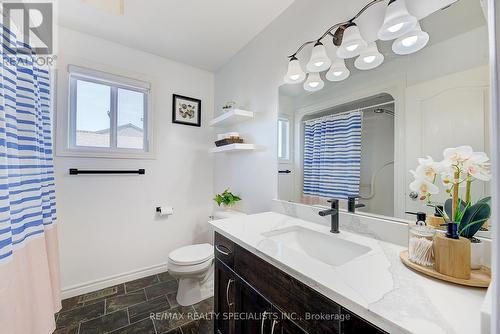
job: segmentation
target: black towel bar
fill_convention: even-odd
[[[145,173],[145,169],[131,170],[80,170],[75,168],[71,168],[69,169],[69,173],[70,175],[89,174],[135,174],[144,175]]]

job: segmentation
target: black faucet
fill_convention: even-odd
[[[356,210],[354,209],[358,208],[365,207],[365,204],[360,204],[362,203],[356,204],[356,199],[360,197],[354,196],[349,196],[348,199],[348,212],[353,213],[355,213]]]
[[[319,215],[323,217],[326,216],[330,215],[331,217],[331,233],[339,233],[339,201],[336,199],[331,199],[327,201],[332,204],[331,205],[331,209],[324,210],[319,212]]]

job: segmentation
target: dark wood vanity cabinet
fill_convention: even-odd
[[[216,232],[215,237],[215,312],[217,316],[215,322],[215,333],[222,334],[316,334],[331,333],[354,334],[376,334],[385,332],[356,315],[255,255],[234,243]]]
[[[254,289],[240,278],[237,283],[236,296],[237,303],[236,308],[236,315],[238,319],[236,322],[236,333],[244,334],[265,333],[270,333],[269,320],[272,309],[272,304],[262,296]]]
[[[220,261],[216,259],[215,262],[215,270],[214,274],[215,278],[214,295],[214,311],[221,314],[229,314],[233,312],[231,299],[234,301],[234,295],[235,297],[234,289],[235,275]],[[222,316],[215,318],[214,324],[215,322],[216,333],[225,334],[235,333],[234,328],[234,322]]]

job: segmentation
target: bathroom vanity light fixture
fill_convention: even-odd
[[[308,77],[304,85],[304,90],[312,92],[320,90],[324,87],[324,82],[321,78],[318,72],[308,73]]]
[[[407,9],[405,0],[390,0],[386,10],[384,21],[382,26],[378,32],[378,38],[381,40],[392,40],[402,36],[407,33],[413,30],[418,22],[416,18],[409,13]]]
[[[347,78],[350,74],[350,70],[346,67],[345,62],[343,59],[336,58],[333,62],[329,70],[326,74],[326,79],[333,82],[341,81]]]
[[[327,54],[325,46],[320,42],[318,41],[313,48],[310,60],[309,61],[306,66],[306,69],[310,72],[321,72],[327,70],[331,65],[331,61]]]
[[[420,24],[417,24],[414,30],[409,32],[395,40],[392,46],[393,52],[399,55],[405,55],[410,54],[416,52],[420,50],[426,46],[429,40],[429,34],[421,30]]]
[[[342,42],[337,51],[337,56],[344,59],[358,56],[367,45],[367,43],[362,37],[360,33],[359,29],[355,23],[350,23],[345,29],[343,32]]]
[[[378,50],[376,42],[372,42],[360,55],[355,62],[355,68],[362,70],[368,70],[373,69],[381,65],[384,59],[384,57]]]
[[[288,84],[302,83],[307,78],[303,88],[309,91],[318,91],[325,85],[318,73],[328,70],[325,77],[330,81],[340,81],[346,79],[350,74],[343,60],[349,58],[358,57],[355,61],[355,67],[361,70],[367,70],[375,68],[382,64],[384,57],[377,49],[376,41],[365,41],[355,21],[371,7],[386,0],[372,0],[363,7],[354,17],[347,21],[338,23],[332,26],[317,39],[305,42],[292,55],[288,56],[289,60],[288,70],[283,81]],[[419,51],[426,46],[429,40],[429,35],[422,30],[416,17],[409,13],[406,6],[406,0],[389,0],[386,10],[383,23],[377,35],[380,40],[390,40],[395,39],[391,48],[397,55],[405,55]],[[301,67],[300,62],[297,56],[305,47],[314,44],[310,59],[306,66],[308,76]],[[334,58],[329,58],[326,49],[324,42],[331,38],[334,46],[337,47]]]
[[[290,84],[300,83],[303,82],[306,77],[306,73],[302,70],[299,60],[294,56],[292,57],[291,57],[289,62],[287,74],[286,74],[284,79],[285,83]]]

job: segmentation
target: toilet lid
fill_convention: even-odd
[[[174,263],[178,265],[192,265],[201,263],[213,258],[214,254],[213,246],[209,244],[196,244],[179,248],[173,251],[169,255],[169,259]]]

